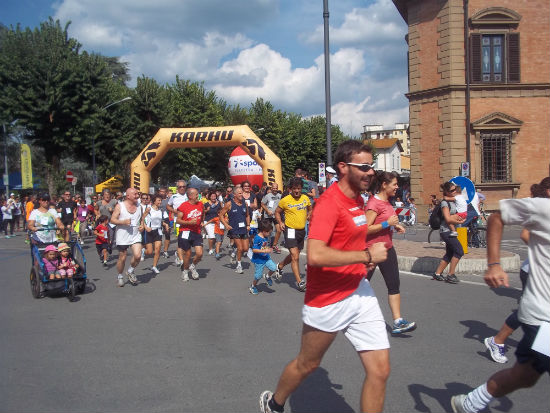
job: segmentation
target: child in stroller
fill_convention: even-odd
[[[42,259],[47,276],[48,280],[60,279],[62,278],[61,274],[58,268],[60,263],[60,261],[57,255],[57,248],[53,245],[48,245],[44,251],[44,255]]]
[[[68,277],[66,278],[71,278],[77,271],[79,266],[71,256],[71,249],[69,245],[65,243],[61,243],[58,247],[58,250],[60,254],[60,262],[58,268],[60,274],[63,278]]]

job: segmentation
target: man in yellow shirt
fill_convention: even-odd
[[[285,246],[289,249],[289,253],[282,262],[277,265],[277,279],[281,280],[282,274],[282,270],[287,264],[291,263],[291,267],[296,280],[296,285],[299,290],[303,292],[306,288],[306,281],[301,279],[299,267],[299,255],[304,246],[306,223],[310,216],[312,209],[310,201],[307,195],[302,194],[302,179],[298,177],[290,179],[289,186],[290,194],[281,199],[275,212],[275,218],[285,236]],[[284,224],[282,221],[281,214],[284,213],[285,217]]]

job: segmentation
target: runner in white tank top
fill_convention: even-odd
[[[136,286],[137,280],[134,270],[141,260],[142,243],[141,232],[144,229],[142,212],[138,205],[137,201],[139,197],[138,191],[133,188],[128,188],[126,192],[126,199],[116,205],[111,218],[111,223],[117,226],[116,235],[117,248],[119,251],[119,257],[116,265],[118,273],[117,286],[124,287],[123,271],[124,271],[128,248],[131,249],[132,258],[130,266],[127,271],[128,281]]]

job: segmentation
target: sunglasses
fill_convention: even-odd
[[[182,188],[186,188],[186,186],[179,186],[177,187],[178,189]]]
[[[357,167],[360,171],[365,172],[367,172],[373,169],[373,165],[366,163],[346,163],[347,165],[351,165]]]

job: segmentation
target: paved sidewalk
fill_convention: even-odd
[[[445,253],[445,245],[439,242],[433,243],[393,239],[393,241],[398,257],[399,266],[400,270],[410,271],[420,273],[433,273],[437,267],[441,258]],[[457,273],[478,273],[483,272],[487,269],[486,252],[486,248],[469,248],[467,253],[459,262],[457,269]],[[505,271],[511,271],[519,269],[520,265],[520,255],[501,250],[501,257],[500,261],[502,266]]]

